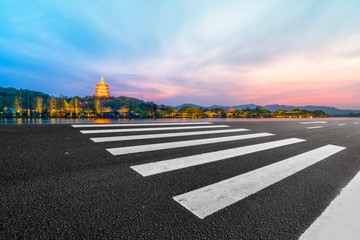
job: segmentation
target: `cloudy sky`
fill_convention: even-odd
[[[178,105],[186,102],[208,106],[214,104],[227,105],[250,104],[323,105],[345,109],[360,109],[360,0],[312,1],[308,0],[216,1],[171,0],[161,1],[116,0],[112,1],[51,1],[1,0],[0,5],[0,86],[22,88],[43,91],[52,95],[83,96],[94,94],[94,88],[103,75],[106,83],[110,85],[111,95],[117,96],[124,95],[170,105]]]

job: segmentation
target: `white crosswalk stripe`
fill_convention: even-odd
[[[185,132],[168,133],[160,134],[152,134],[140,135],[124,136],[104,137],[91,138],[92,141],[97,142],[103,142],[122,141],[132,140],[149,139],[153,139],[174,137],[191,136],[205,135],[212,134],[234,133],[239,132],[250,131],[250,130],[242,128],[237,129],[216,130],[205,131]]]
[[[134,123],[116,124],[88,124],[71,125],[75,128],[88,128],[111,127],[130,127],[137,126],[135,127],[142,126],[163,126],[182,125],[201,125],[214,124],[210,122],[172,122],[174,123],[165,122],[163,123],[138,123],[132,124]]]
[[[323,128],[323,126],[315,126],[311,127],[307,127],[307,129],[312,129]]]
[[[306,140],[294,138],[289,138],[291,139],[287,139],[269,142],[252,145],[225,150],[207,153],[185,157],[151,163],[139,165],[131,166],[132,170],[133,169],[142,175],[145,176],[171,171],[184,168],[212,162],[253,153],[270,149],[284,146],[305,141]]]
[[[341,192],[341,194],[337,197],[331,203],[321,215],[301,236],[298,240],[337,240],[339,239],[356,240],[360,239],[359,222],[360,224],[360,216],[358,211],[356,211],[360,202],[360,171]]]
[[[258,133],[254,134],[239,135],[226,137],[210,138],[195,140],[184,141],[165,143],[153,144],[133,146],[127,147],[111,148],[107,149],[111,154],[116,155],[122,155],[127,154],[144,152],[160,150],[178,148],[193,146],[209,144],[216,143],[233,141],[240,140],[263,137],[272,136],[275,134],[267,133]]]
[[[300,122],[300,124],[324,124],[328,122],[326,121],[310,121],[306,122]]]
[[[202,188],[174,197],[174,200],[178,202],[187,209],[200,218],[203,218],[245,198],[279,181],[292,175],[297,172],[314,164],[346,148],[332,145],[328,145],[296,156],[295,156],[273,164],[255,170]]]
[[[81,133],[86,134],[108,133],[115,133],[134,132],[154,131],[159,131],[178,130],[182,130],[197,129],[216,128],[226,128],[230,126],[226,125],[209,125],[207,126],[200,126],[180,127],[171,127],[151,128],[141,128],[121,129],[115,129],[95,130],[84,130],[80,131]]]

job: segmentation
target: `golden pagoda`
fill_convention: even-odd
[[[109,97],[109,89],[108,85],[104,83],[103,76],[101,77],[101,81],[100,83],[96,85],[96,96],[99,97]]]

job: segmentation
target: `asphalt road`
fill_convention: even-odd
[[[186,239],[297,239],[319,216],[349,182],[360,170],[360,119],[344,120],[340,119],[323,123],[300,124],[301,121],[237,122],[216,122],[210,125],[230,125],[226,128],[193,129],[83,134],[82,130],[150,128],[154,126],[143,126],[83,128],[75,128],[70,125],[0,125],[1,222],[0,239]],[[324,146],[330,144],[346,148],[291,175],[203,218],[202,219],[173,199],[174,197],[261,168]],[[236,148],[291,138],[301,139],[306,141],[266,150],[144,177],[131,166]],[[270,133],[275,135],[261,137],[220,142],[183,147],[118,155],[114,155],[105,149],[153,144],[226,137],[258,133]],[[152,134],[234,129],[244,128],[250,130],[246,132],[235,132],[108,142],[94,142],[90,138],[98,137],[148,135]],[[321,125],[321,128],[307,128]]]

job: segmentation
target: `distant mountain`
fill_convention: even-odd
[[[320,106],[310,106],[312,105],[304,106],[297,106],[279,105],[276,104],[272,105],[267,105],[262,107],[265,109],[267,109],[271,111],[271,112],[281,110],[288,110],[297,109],[306,110],[310,111],[319,110],[323,111],[327,113],[331,116],[342,116],[346,115],[350,113],[360,113],[360,110],[346,110],[338,109],[334,107]]]
[[[249,108],[251,109],[255,109],[258,105],[252,104],[248,104],[246,105],[242,105],[230,106],[236,110],[241,110]]]
[[[179,109],[183,107],[190,107],[201,108],[205,108],[202,106],[193,104],[185,103],[186,104],[182,104],[178,106],[169,106],[173,108]]]
[[[230,108],[229,106],[225,106],[215,105],[211,105],[213,106],[205,107],[203,108],[210,109],[214,109],[218,108],[222,109],[226,109],[226,110]]]
[[[208,106],[208,107],[192,104],[187,103],[177,106],[170,106],[177,109],[179,109],[183,107],[194,107],[198,108],[207,109],[212,110],[210,109],[220,108],[225,110],[229,110],[230,108],[234,108],[236,110],[242,110],[248,108],[252,109],[256,108],[257,105],[253,104],[242,105],[232,106],[224,106],[216,105]]]
[[[344,116],[349,114],[350,113],[360,113],[360,110],[346,110],[338,109],[334,107],[320,106],[314,106],[310,105],[306,106],[301,106],[281,105],[274,104],[272,105],[261,106],[265,109],[267,109],[272,112],[280,110],[287,110],[298,109],[312,111],[319,110],[323,111],[327,113],[331,116]],[[205,109],[210,109],[220,108],[226,110],[230,110],[228,109],[233,108],[236,110],[242,110],[248,108],[253,109],[257,107],[259,105],[252,104],[238,105],[230,106],[226,106],[214,105],[207,107],[188,103],[177,106],[173,106],[173,108],[179,109],[183,107],[193,107]]]

